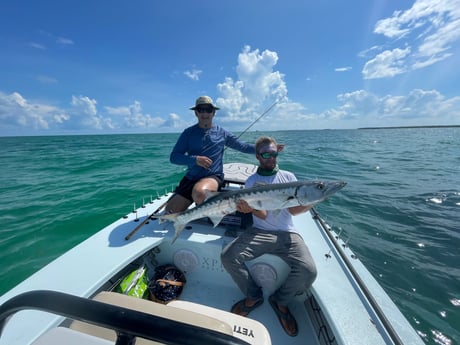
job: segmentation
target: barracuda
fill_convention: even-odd
[[[301,205],[306,206],[317,204],[344,187],[347,182],[337,181],[297,181],[286,183],[260,185],[250,188],[232,191],[212,193],[206,201],[197,207],[189,209],[183,212],[159,216],[160,221],[173,221],[175,229],[175,235],[172,242],[174,242],[180,234],[187,223],[200,218],[207,217],[210,219],[215,227],[219,224],[225,215],[235,212],[238,201],[242,199],[246,201],[252,208],[263,210],[277,210]]]

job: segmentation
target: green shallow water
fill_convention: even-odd
[[[287,146],[279,158],[280,167],[294,172],[299,179],[339,179],[348,182],[346,188],[318,206],[319,212],[350,246],[389,294],[427,344],[460,344],[460,128],[305,131],[284,131],[269,133]],[[184,172],[184,168],[169,163],[169,153],[179,134],[144,134],[138,135],[27,137],[0,138],[0,277],[0,295],[67,250],[151,198],[173,188]],[[255,157],[229,150],[225,151],[225,162],[238,161],[256,164]],[[249,132],[241,138],[252,142],[262,133]]]

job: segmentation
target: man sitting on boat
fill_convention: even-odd
[[[245,316],[263,303],[263,292],[251,275],[245,263],[264,254],[270,254],[278,256],[288,264],[291,270],[283,284],[269,297],[269,301],[278,317],[283,328],[289,336],[296,336],[298,332],[298,327],[295,319],[289,310],[288,304],[296,295],[303,292],[311,286],[317,275],[316,266],[304,241],[293,226],[292,216],[308,211],[312,206],[297,206],[286,209],[271,211],[253,209],[242,199],[237,206],[238,211],[253,214],[253,227],[247,230],[225,247],[221,255],[222,264],[246,297],[233,305],[230,312]],[[269,137],[260,137],[256,143],[256,157],[259,162],[259,166],[257,172],[248,178],[245,185],[246,188],[252,187],[256,184],[267,184],[292,182],[297,180],[293,173],[278,169],[277,158],[280,149],[275,140]]]
[[[223,154],[225,145],[241,152],[251,154],[255,152],[254,145],[240,141],[234,134],[217,125],[213,124],[213,119],[216,112],[219,108],[214,104],[212,99],[208,96],[201,96],[195,101],[195,106],[190,108],[198,119],[198,123],[184,130],[175,145],[170,155],[171,164],[186,165],[188,169],[186,174],[177,187],[174,194],[168,202],[166,209],[166,213],[174,213],[184,211],[194,202],[198,205],[205,201],[206,195],[206,191],[216,191],[220,189],[223,183],[224,176],[223,171]]]

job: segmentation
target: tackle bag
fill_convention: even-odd
[[[145,266],[142,266],[137,269],[133,271],[121,280],[121,281],[116,288],[117,292],[134,297],[148,299],[148,283],[149,285],[147,274],[147,270]]]
[[[180,295],[186,282],[186,279],[184,275],[178,268],[173,265],[163,265],[155,268],[155,273],[153,278],[149,284],[148,289],[150,293],[150,299],[156,302],[166,304],[171,301],[177,299]]]

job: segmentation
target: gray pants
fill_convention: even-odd
[[[317,275],[316,267],[309,251],[301,236],[297,233],[281,231],[267,231],[254,228],[250,228],[245,231],[237,238],[225,247],[221,255],[221,260],[223,265],[245,296],[251,299],[257,299],[263,296],[261,287],[257,286],[248,269],[245,263],[264,254],[270,254],[278,256],[288,264],[291,269],[285,281],[274,294],[275,300],[281,305],[287,306],[293,297],[299,293],[303,292],[311,286]]]

